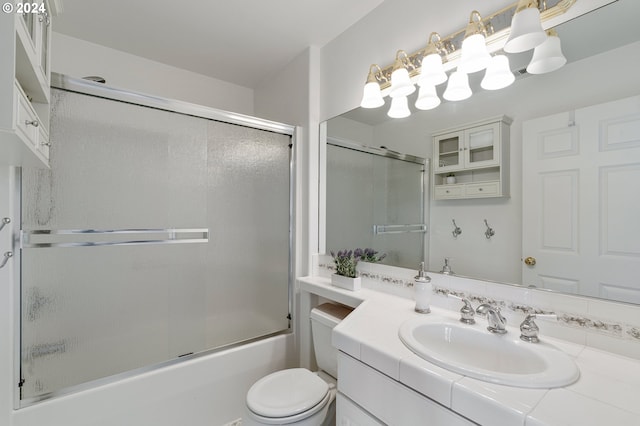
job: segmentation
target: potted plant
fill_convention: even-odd
[[[456,179],[455,174],[451,173],[449,173],[446,177],[446,183],[449,184],[454,184],[456,183]]]
[[[336,273],[332,275],[331,280],[333,285],[353,291],[361,289],[361,281],[356,269],[358,261],[363,261],[375,263],[383,259],[386,255],[378,255],[378,252],[370,248],[362,249],[358,248],[354,250],[341,250],[336,253],[332,251],[330,253],[334,260],[336,268]]]

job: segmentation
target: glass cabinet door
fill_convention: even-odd
[[[455,132],[435,137],[434,150],[434,171],[438,172],[458,170],[463,167],[462,161],[463,143],[464,132]]]
[[[48,12],[45,12],[38,14],[38,19],[40,27],[41,34],[40,35],[40,65],[45,77],[48,81],[49,75],[49,65],[48,61],[49,57],[49,48],[50,26],[51,21]]]
[[[24,12],[22,15],[28,33],[34,46],[36,45],[36,33],[35,28],[36,22],[35,13],[28,13]],[[23,1],[22,3],[27,3]]]
[[[486,125],[480,126],[465,131],[465,136],[464,159],[467,168],[484,167],[495,165],[499,165],[499,123],[494,123]]]

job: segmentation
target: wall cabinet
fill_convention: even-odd
[[[508,186],[508,178],[510,125],[512,120],[505,116],[501,116],[479,122],[471,123],[462,127],[439,132],[433,135],[433,196],[434,200],[469,198],[504,197],[509,195]]]
[[[49,153],[50,89],[50,55],[51,21],[52,12],[49,8],[49,1],[35,3],[18,2],[14,5],[12,13],[0,13],[0,44],[3,52],[7,52],[0,67],[0,164],[7,165],[41,167],[48,167]]]

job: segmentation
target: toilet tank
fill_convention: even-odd
[[[338,351],[331,345],[331,335],[333,328],[343,320],[354,309],[345,306],[329,303],[324,303],[311,310],[310,317],[315,357],[319,368],[323,371],[337,379],[337,359]]]

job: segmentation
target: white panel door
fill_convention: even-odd
[[[636,303],[640,303],[640,196],[640,96],[633,97],[523,122],[523,260],[535,258],[535,265],[523,263],[522,284],[562,291]]]

